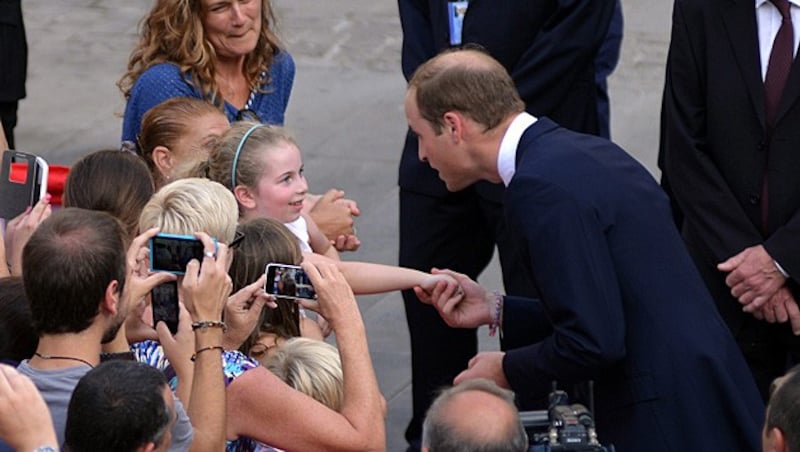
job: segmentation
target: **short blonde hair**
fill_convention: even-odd
[[[290,386],[336,411],[341,409],[343,397],[343,375],[340,356],[338,351],[334,346],[322,341],[300,337],[289,339],[284,343],[276,348],[275,352],[267,357],[265,367],[271,371]]]
[[[177,180],[161,188],[145,206],[139,220],[139,225],[141,232],[153,227],[161,227],[161,232],[190,235],[196,232],[204,232],[215,238],[220,242],[227,244],[231,242],[235,235],[238,213],[237,203],[232,193],[220,184],[201,178],[188,178]]]

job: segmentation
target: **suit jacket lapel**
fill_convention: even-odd
[[[720,6],[730,43],[755,111],[762,125],[765,125],[765,103],[763,81],[761,77],[761,69],[757,28],[754,2],[746,0],[739,0],[734,2],[730,2],[726,7]],[[788,84],[793,79],[791,74]]]

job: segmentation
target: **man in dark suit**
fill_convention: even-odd
[[[0,0],[0,122],[3,128],[9,148],[14,150],[15,144],[13,130],[17,122],[18,101],[26,96],[25,85],[27,66],[27,46],[21,6],[21,0]]]
[[[800,67],[794,58],[800,33],[800,2],[784,0],[747,1],[717,0],[691,1],[675,1],[672,31],[662,111],[662,138],[659,161],[673,198],[682,214],[681,232],[691,254],[723,316],[747,359],[765,401],[770,382],[800,358],[800,311],[797,304],[800,265],[800,153]]]
[[[616,0],[491,1],[397,0],[403,30],[402,67],[406,80],[423,63],[445,48],[467,44],[480,44],[509,71],[529,112],[536,115],[548,115],[571,129],[589,133],[598,133],[594,57],[607,34]],[[400,199],[400,265],[427,271],[434,267],[454,268],[475,277],[488,265],[497,243],[505,288],[510,294],[533,295],[536,291],[523,273],[514,271],[518,259],[502,218],[502,185],[482,182],[450,194],[431,168],[418,160],[416,140],[410,134],[406,140],[399,171]],[[444,324],[433,308],[419,303],[411,290],[403,293],[411,341],[413,417],[405,434],[413,449],[417,449],[425,413],[439,388],[449,384],[477,350],[477,338],[474,330],[453,330]]]
[[[553,379],[563,385],[594,380],[596,427],[602,444],[614,443],[618,451],[751,451],[759,448],[763,407],[753,381],[731,335],[716,310],[672,222],[667,198],[647,171],[620,148],[606,140],[564,129],[548,119],[528,115],[506,71],[487,55],[473,50],[444,53],[419,68],[410,82],[405,105],[410,128],[418,137],[420,159],[428,161],[452,192],[481,180],[506,184],[504,201],[508,231],[524,260],[523,271],[534,280],[541,293],[541,302],[490,294],[465,275],[447,271],[459,280],[463,294],[439,286],[432,294],[432,301],[450,325],[473,327],[486,323],[527,340],[529,345],[504,352],[479,353],[454,383],[483,376],[515,391],[524,410],[549,393]]]

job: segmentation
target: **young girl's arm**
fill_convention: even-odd
[[[319,229],[317,225],[310,216],[304,215],[306,220],[309,237],[309,244],[314,253],[318,254],[337,261],[340,259],[337,251],[332,245],[330,241]]]
[[[435,275],[412,269],[402,267],[355,261],[335,261],[335,263],[350,285],[355,294],[363,295],[410,289],[419,285],[425,292],[430,292],[438,282],[443,281],[450,285],[457,285],[456,280],[447,275],[441,274]],[[325,262],[331,262],[331,260],[314,253],[304,253],[304,259],[314,264]]]

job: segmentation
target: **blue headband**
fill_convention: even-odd
[[[263,126],[263,124],[256,124],[251,127],[243,136],[240,141],[237,147],[234,157],[232,165],[232,173],[231,180],[232,184],[231,189],[232,190],[236,188],[236,173],[239,156],[242,149],[246,141],[253,132],[258,128]]]

